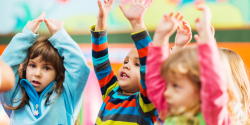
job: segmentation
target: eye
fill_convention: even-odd
[[[28,65],[33,68],[35,68],[37,66],[33,64]]]
[[[179,86],[176,84],[175,84],[172,86],[176,89],[179,89]]]
[[[135,65],[140,67],[140,65],[141,64],[137,63]]]
[[[129,61],[124,61],[124,64],[127,64],[128,62]]]
[[[47,67],[43,68],[46,70],[50,70],[52,68]]]

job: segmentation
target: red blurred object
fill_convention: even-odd
[[[70,0],[57,0],[58,2],[65,3],[69,1]]]

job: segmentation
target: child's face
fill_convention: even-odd
[[[137,48],[132,48],[124,60],[123,66],[118,70],[118,72],[117,76],[119,85],[124,92],[127,93],[132,94],[139,91],[140,77],[140,63],[138,53],[136,49]]]
[[[56,79],[56,72],[52,65],[40,60],[41,56],[39,56],[37,57],[29,60],[26,71],[26,78],[33,86],[38,93],[42,92],[50,83]]]
[[[193,108],[199,103],[200,103],[200,95],[199,88],[195,86],[193,82],[185,75],[181,75],[183,76],[177,79],[166,77],[164,77],[165,82],[167,82],[167,88],[164,93],[164,96],[166,99],[168,107],[168,111],[173,115],[178,115],[184,112]]]

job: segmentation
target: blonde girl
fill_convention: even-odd
[[[178,13],[174,18],[172,12],[168,15],[165,14],[157,27],[154,38],[153,43],[149,45],[147,64],[146,84],[149,89],[147,91],[149,98],[155,105],[159,112],[161,117],[164,121],[164,124],[179,124],[183,125],[188,124],[197,124],[219,125],[223,124],[225,125],[232,124],[231,115],[228,109],[228,103],[237,98],[232,90],[232,83],[226,83],[231,79],[227,79],[225,72],[230,71],[229,65],[223,67],[220,60],[225,60],[224,55],[221,59],[212,33],[210,29],[211,21],[211,13],[208,7],[204,5],[199,5],[197,8],[204,11],[200,20],[196,20],[196,28],[201,39],[198,43],[197,48],[193,47],[180,50],[174,53],[168,58],[168,42],[169,38],[177,27],[181,20]],[[228,64],[227,60],[222,63]],[[167,86],[163,85],[167,82]]]

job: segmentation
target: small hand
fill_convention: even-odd
[[[209,7],[205,5],[198,5],[197,8],[199,10],[203,10],[201,19],[197,18],[195,23],[197,31],[201,39],[202,40],[196,42],[205,43],[210,40],[214,38],[213,35],[213,33],[211,31],[211,23],[212,15]]]
[[[101,30],[102,30],[106,29],[107,25],[106,27],[106,21],[109,13],[111,9],[114,2],[114,0],[104,0],[105,5],[103,6],[102,2],[100,1],[102,0],[98,0],[98,4],[99,10],[97,18],[98,20],[97,24],[95,28],[96,31]]]
[[[64,22],[65,21],[60,21],[53,19],[44,19],[46,26],[47,24],[48,29],[52,35],[53,35],[61,29],[63,28]]]
[[[198,42],[200,42],[200,38],[196,33],[194,36],[194,39]],[[215,30],[213,26],[211,24],[210,28],[213,35],[214,37],[215,35]]]
[[[123,5],[119,5],[119,6],[126,18],[130,21],[138,21],[142,20],[144,15],[146,11],[151,5],[153,1],[154,0],[151,0],[145,5],[144,6],[145,0],[131,0],[131,4],[129,8],[127,10]]]
[[[146,11],[151,5],[153,2],[153,0],[151,0],[146,4],[145,5],[145,0],[131,0],[131,4],[129,8],[127,10],[123,5],[119,5],[119,6],[122,11],[124,15],[130,22],[133,28],[134,32],[140,31],[140,30],[145,28],[144,22],[143,21],[143,17]]]
[[[41,22],[43,22],[46,15],[45,16],[45,12],[43,12],[38,18],[31,21],[28,21],[28,23],[26,25],[27,28],[30,29],[35,35],[37,33]]]
[[[184,20],[182,21],[183,25],[183,28],[181,28],[180,24],[178,27],[177,33],[175,39],[175,47],[178,48],[183,48],[191,41],[192,37],[192,35],[191,28],[188,22]]]
[[[164,14],[157,27],[155,33],[153,40],[153,45],[155,46],[159,46],[163,45],[167,43],[170,37],[175,31],[178,26],[181,22],[183,18],[183,16],[179,11],[173,18],[173,12],[169,13],[171,14]]]

